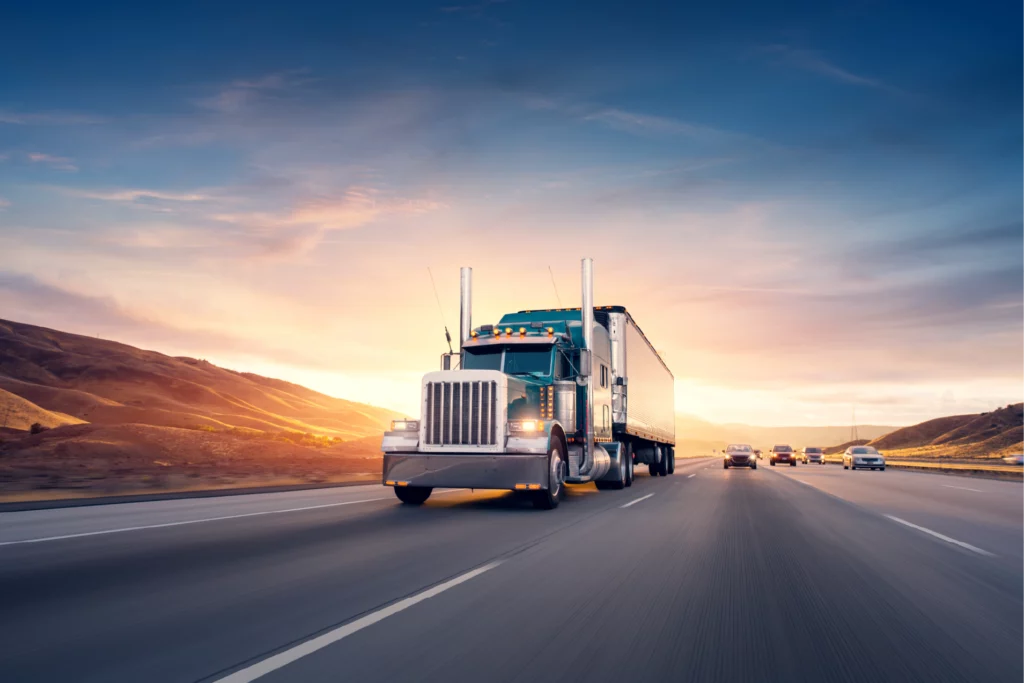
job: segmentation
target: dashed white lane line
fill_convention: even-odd
[[[920,531],[944,541],[958,546],[984,556],[995,557],[994,554],[972,545],[952,538],[894,516],[886,514],[885,516],[891,520],[906,526]]]
[[[687,478],[692,478],[697,475],[695,473],[693,474],[689,474]]]
[[[640,502],[653,496],[655,493],[651,493],[619,506],[622,508],[627,508]]]
[[[374,498],[340,502],[279,510],[270,510],[200,519],[179,521],[148,525],[144,525],[45,537],[7,541],[0,542],[0,546],[5,546],[62,540],[112,534],[143,530],[181,526],[209,522],[285,513],[321,509],[388,500],[387,496]],[[450,493],[466,489],[453,489],[438,492],[434,495]]]
[[[298,660],[378,622],[474,578],[500,565],[503,560],[498,560],[463,574],[443,583],[397,602],[273,656],[219,679],[217,683],[248,683]]]
[[[972,488],[944,484],[941,486],[948,488],[956,489],[974,492],[982,492],[984,491]]]

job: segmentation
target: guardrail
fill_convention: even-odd
[[[886,459],[886,468],[898,468],[955,471],[997,473],[1024,476],[1024,467],[1018,465],[973,463],[952,463],[928,461],[910,461]],[[841,458],[825,458],[828,464],[842,465]]]

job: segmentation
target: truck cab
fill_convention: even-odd
[[[446,358],[440,371],[427,373],[422,379],[420,420],[397,420],[383,438],[383,484],[393,487],[400,500],[414,505],[424,502],[435,487],[483,488],[530,492],[539,508],[557,507],[566,483],[596,482],[599,488],[623,488],[631,484],[635,458],[671,457],[670,447],[647,447],[641,438],[616,432],[613,405],[613,345],[606,313],[603,323],[594,319],[594,309],[588,297],[587,260],[584,264],[584,305],[579,308],[521,311],[504,315],[498,323],[473,327],[468,319],[470,292],[468,268],[463,270],[463,308],[460,352],[456,358]],[[619,381],[620,398],[624,400],[626,377]],[[640,448],[631,448],[635,439]]]

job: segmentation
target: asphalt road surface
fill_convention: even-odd
[[[543,513],[513,495],[449,490],[417,509],[398,505],[390,490],[374,486],[2,513],[0,522],[0,681],[332,681],[858,681],[1021,681],[1024,676],[1024,588],[1021,484],[932,474],[843,470],[835,465],[723,470],[718,460],[683,462],[669,478],[638,477],[633,487],[616,493],[576,487],[558,510]]]

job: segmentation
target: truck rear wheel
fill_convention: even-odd
[[[675,468],[675,462],[674,447],[669,447],[666,449],[668,454],[667,470],[667,474],[674,474]]]
[[[627,442],[623,444],[624,454],[627,464],[627,478],[626,487],[630,487],[632,485],[634,477],[634,462],[631,444]]]
[[[563,495],[564,485],[563,480],[564,462],[562,458],[562,445],[560,440],[554,439],[548,454],[548,489],[535,492],[534,503],[535,508],[549,510],[557,507]]]
[[[412,505],[421,505],[428,499],[432,492],[432,488],[428,487],[417,487],[403,486],[394,488],[395,494],[402,503]]]

